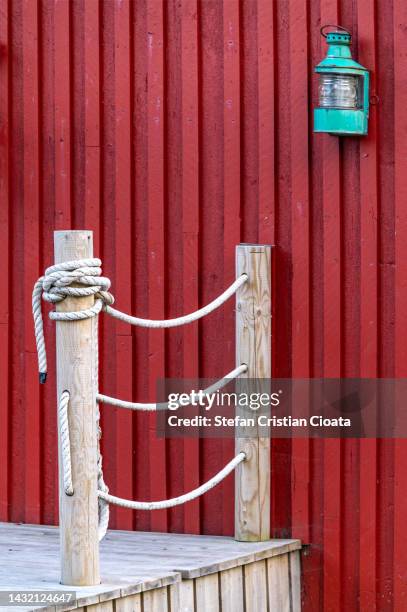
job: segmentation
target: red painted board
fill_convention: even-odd
[[[275,376],[404,375],[404,247],[405,135],[404,4],[341,0],[224,2],[214,1],[67,2],[59,0],[35,3],[18,0],[2,4],[0,71],[0,244],[4,286],[9,286],[0,299],[0,342],[10,350],[0,358],[0,511],[2,520],[58,522],[56,446],[54,325],[43,311],[51,375],[44,388],[38,389],[30,306],[32,282],[53,259],[53,230],[86,226],[95,231],[95,253],[101,255],[120,309],[145,317],[173,316],[195,309],[221,292],[234,278],[234,246],[241,241],[273,243],[273,371]],[[403,442],[272,441],[272,525],[274,536],[299,535],[311,545],[303,560],[303,610],[345,609],[360,609],[404,607],[404,477],[406,460]],[[102,315],[100,323],[100,386],[106,393],[142,401],[154,401],[157,379],[164,375],[221,377],[233,364],[234,300],[198,324],[166,332],[131,329]],[[102,407],[104,470],[111,491],[139,499],[158,499],[190,489],[215,473],[232,453],[234,443],[210,440],[157,441],[154,418]],[[312,133],[312,109],[318,91],[312,69],[325,53],[319,30],[321,24],[338,21],[352,30],[354,56],[371,70],[373,96],[367,139],[342,139]],[[111,527],[217,533],[233,533],[233,478],[195,503],[166,513],[112,511]]]
[[[299,3],[296,12],[290,10],[290,51],[291,81],[290,93],[292,101],[290,114],[291,182],[291,201],[292,281],[292,378],[308,378],[310,374],[310,287],[309,200],[308,127],[309,123],[308,76],[307,72],[308,58],[307,37],[302,24],[307,21],[307,2]],[[293,439],[292,446],[292,535],[299,538],[307,544],[310,540],[309,528],[310,524],[309,510],[310,443],[307,439]]]
[[[24,317],[26,341],[24,360],[25,422],[25,520],[29,523],[39,522],[41,514],[40,460],[41,448],[39,443],[40,435],[40,407],[38,377],[38,364],[36,356],[35,340],[32,331],[32,309],[30,297],[30,290],[40,274],[38,257],[39,243],[39,184],[40,162],[38,112],[39,98],[38,35],[38,6],[26,0],[22,5],[23,29],[23,105],[24,127],[24,155],[23,159],[24,171],[24,221],[23,232],[25,248],[24,253]]]
[[[164,52],[163,26],[164,12],[164,5],[161,1],[147,0],[147,42],[148,64],[148,145],[148,168],[147,187],[149,200],[148,219],[148,246],[149,314],[150,318],[165,318],[165,309],[164,298],[165,282],[164,253],[163,248],[165,239],[164,228],[165,217],[164,204],[164,92],[163,88]],[[165,440],[157,438],[155,427],[156,415],[150,415],[150,469],[149,474],[151,499],[164,499],[166,495],[166,445]],[[149,331],[148,351],[149,377],[149,398],[155,398],[157,380],[163,377],[165,361],[164,350],[164,331],[154,329]],[[161,510],[151,514],[151,530],[166,531],[167,523],[167,511]]]
[[[2,204],[0,208],[0,255],[3,263],[4,285],[9,287],[9,150],[9,71],[10,55],[8,45],[8,2],[4,0],[0,5],[0,49],[1,53],[0,74],[0,111],[2,118],[0,137],[0,200]],[[9,492],[8,487],[9,469],[9,365],[6,352],[2,350],[0,360],[0,387],[1,391],[0,404],[0,464],[2,468],[0,472],[0,520],[7,521],[9,514]],[[9,347],[9,293],[2,292],[0,298],[0,320],[1,346]]]
[[[199,105],[198,74],[198,38],[197,19],[198,3],[194,0],[183,2],[181,18],[181,32],[182,56],[181,67],[182,91],[181,104],[182,180],[182,244],[183,267],[183,313],[194,312],[199,306],[199,289],[198,285],[199,271]],[[198,322],[184,327],[182,331],[183,353],[183,377],[193,379],[199,376],[199,351]],[[184,492],[192,490],[200,485],[200,451],[198,439],[186,438],[183,442],[183,480]],[[200,500],[198,499],[184,506],[184,529],[186,533],[200,533]]]
[[[377,262],[378,242],[378,192],[377,188],[378,176],[377,141],[377,110],[375,105],[370,108],[369,135],[360,142],[360,204],[361,226],[361,286],[360,373],[361,377],[376,377],[378,373],[378,305],[377,301],[378,283],[378,266]],[[360,441],[360,560],[360,577],[359,582],[361,609],[374,608],[376,602],[377,556],[377,459],[377,441],[372,439]],[[365,6],[358,6],[358,39],[359,61],[371,70],[371,91],[373,96],[376,89],[376,59],[375,55],[376,35],[376,17],[373,3],[369,3]]]
[[[234,0],[223,4],[223,42],[224,80],[223,87],[224,91],[223,140],[224,172],[224,235],[223,242],[224,254],[223,258],[224,280],[225,287],[231,283],[235,276],[235,247],[240,241],[240,211],[241,203],[240,180],[240,111],[241,107],[240,88],[240,43],[239,20],[239,2]],[[232,299],[222,307],[223,329],[224,357],[222,365],[223,371],[219,373],[219,378],[234,368],[235,332],[234,301]],[[234,515],[234,485],[232,477],[228,479],[220,485],[222,497],[222,532],[229,535],[233,535],[233,526],[229,518]],[[222,445],[222,465],[226,464],[234,455],[234,440],[225,439]]]
[[[395,215],[395,357],[396,365],[395,374],[397,378],[407,377],[407,351],[406,344],[403,340],[407,323],[407,274],[406,270],[407,244],[405,239],[407,231],[407,213],[405,205],[407,194],[407,184],[406,163],[407,147],[406,143],[407,129],[406,107],[407,101],[407,88],[405,42],[405,27],[407,16],[407,8],[404,3],[396,2],[394,8],[394,85],[395,91],[394,106],[395,136],[395,167],[394,171]],[[393,569],[394,609],[404,609],[407,605],[407,534],[405,520],[407,509],[406,489],[407,485],[406,467],[407,457],[407,441],[403,439],[396,439],[394,445],[394,563]],[[396,401],[400,405],[406,399],[398,391]]]

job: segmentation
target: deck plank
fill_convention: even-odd
[[[194,591],[194,582],[191,578],[190,580],[184,580],[170,587],[170,602],[171,612],[181,611],[184,612],[195,612]]]
[[[286,612],[290,612],[290,579],[289,558],[287,554],[285,554],[274,560],[267,560],[267,570],[269,590],[270,608],[271,611]]]
[[[221,593],[220,595],[222,612],[244,612],[244,601],[243,578],[242,567],[236,567],[231,569],[221,572],[220,577]]]
[[[120,599],[116,601],[115,606],[115,612],[142,612],[142,607],[141,594],[136,594],[134,595],[128,596]]]
[[[269,610],[269,607],[267,599],[267,592],[268,594],[266,575],[266,561],[259,561],[246,566],[244,567],[244,578],[246,602],[246,612],[261,612]]]
[[[290,580],[291,588],[292,608],[292,612],[301,612],[301,597],[300,584],[301,566],[301,562],[299,552],[295,552],[294,554],[290,556],[290,573],[291,577]]]
[[[168,612],[168,606],[167,589],[164,587],[162,588],[148,591],[144,593],[142,597],[143,607],[143,612]]]
[[[238,542],[228,537],[113,531],[109,531],[100,548],[102,584],[92,587],[66,587],[59,584],[59,529],[54,527],[0,523],[0,589],[71,590],[77,592],[76,608],[95,606],[94,612],[108,610],[112,600],[178,584],[182,581],[183,587],[170,589],[170,598],[179,596],[185,599],[185,610],[191,607],[192,579],[202,578],[197,588],[203,598],[208,597],[205,586],[214,580],[202,580],[208,576],[217,576],[217,573],[299,550],[301,546],[299,540],[283,539],[252,543]],[[54,608],[41,608],[42,612],[54,612]],[[136,609],[136,598],[128,604]],[[145,598],[148,603],[152,595]],[[34,611],[34,607],[25,610]]]
[[[219,612],[219,591],[218,576],[217,573],[201,577],[196,579],[196,611],[215,612]]]

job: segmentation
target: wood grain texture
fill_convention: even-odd
[[[245,603],[245,608],[246,612],[259,612],[268,610],[268,591],[267,586],[266,561],[257,561],[259,562],[251,563],[244,567]]]
[[[290,586],[291,608],[292,612],[301,612],[301,563],[300,554],[297,550],[291,554],[289,558],[290,568]]]
[[[289,556],[288,554],[282,555],[272,560],[267,560],[267,572],[269,599],[269,603],[271,612],[291,612],[290,591],[290,573]]]
[[[116,600],[115,605],[115,612],[142,612],[142,603],[140,594],[134,594],[136,595],[131,595]]]
[[[77,592],[77,606],[88,607],[101,605],[107,610],[113,601],[115,612],[160,612],[166,610],[173,612],[242,612],[246,610],[267,611],[285,612],[284,602],[296,601],[296,593],[300,593],[300,578],[298,560],[300,542],[291,540],[274,540],[267,542],[246,543],[236,542],[232,537],[221,537],[141,532],[109,531],[100,546],[101,556],[102,584],[86,587],[67,587],[58,583],[58,530],[54,528],[0,523],[0,551],[6,550],[0,566],[0,589],[50,589],[60,591],[68,589]],[[56,612],[52,605],[41,612]],[[65,609],[69,611],[73,607],[67,604]],[[289,580],[289,564],[291,568],[291,580]]]
[[[190,578],[169,587],[170,593],[170,606],[171,612],[177,610],[181,612],[194,612],[195,608],[194,593],[194,581]]]
[[[219,596],[219,582],[218,575],[217,573],[195,579],[195,592],[196,610],[204,610],[208,612],[216,612],[220,611]]]
[[[86,612],[113,612],[114,608],[114,605],[112,601],[107,601],[87,606],[86,607]]]
[[[63,391],[68,390],[70,394],[68,417],[70,433],[72,473],[74,496],[67,496],[64,492],[60,449],[59,447],[60,483],[59,495],[60,511],[61,567],[61,583],[68,585],[95,585],[100,583],[99,562],[97,484],[97,443],[95,381],[95,343],[97,343],[95,318],[76,321],[66,321],[56,322],[57,380],[57,401]],[[91,257],[93,256],[92,232],[80,231],[57,231],[55,235],[55,263]],[[55,306],[58,312],[81,310],[91,306],[94,302],[93,296],[78,298],[67,298]]]
[[[143,612],[168,612],[168,606],[167,587],[147,591],[142,594],[142,600]]]
[[[243,572],[242,567],[238,567],[220,572],[220,590],[221,608],[222,612],[244,612],[244,601],[243,578]]]
[[[247,364],[248,370],[242,377],[243,384],[246,379],[271,379],[271,246],[239,245],[236,249],[236,276],[246,273],[249,280],[236,292],[236,365]],[[259,437],[258,427],[252,428],[236,428],[236,435],[235,447],[236,453],[243,451],[247,454],[245,461],[239,464],[235,472],[235,539],[242,541],[267,540],[270,536],[270,438]],[[236,409],[236,413],[248,417],[247,411]],[[256,386],[253,391],[260,391]]]

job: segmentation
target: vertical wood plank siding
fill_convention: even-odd
[[[0,295],[0,521],[57,523],[57,494],[54,323],[45,321],[50,363],[49,382],[39,389],[30,308],[32,282],[52,260],[53,229],[93,229],[96,252],[101,256],[120,308],[142,316],[171,317],[206,303],[234,279],[234,245],[239,242],[275,243],[273,270],[273,373],[277,376],[406,376],[406,231],[407,155],[406,6],[402,0],[21,0],[0,0],[0,250],[3,290]],[[407,453],[404,441],[275,441],[271,444],[273,536],[296,536],[311,544],[303,558],[303,598],[305,610],[357,610],[359,596],[361,609],[400,610],[407,606],[405,500]],[[233,301],[190,328],[161,331],[133,329],[107,318],[101,319],[100,387],[106,394],[151,401],[158,376],[219,376],[233,366]],[[116,494],[146,499],[179,494],[215,473],[233,452],[232,441],[156,441],[150,415],[126,414],[110,407],[103,409],[103,454],[107,481]],[[354,32],[353,54],[372,71],[372,106],[368,138],[342,139],[313,134],[311,108],[317,92],[312,70],[325,51],[319,25],[338,22]],[[111,527],[233,534],[233,484],[231,479],[189,506],[152,514],[113,509]]]

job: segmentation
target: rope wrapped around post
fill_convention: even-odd
[[[37,348],[40,383],[45,383],[47,375],[47,363],[42,314],[41,299],[55,304],[69,297],[95,296],[95,303],[89,308],[72,312],[49,312],[50,319],[58,321],[76,321],[95,317],[103,310],[112,316],[131,324],[152,328],[168,328],[193,322],[212,312],[230,298],[248,279],[246,272],[237,278],[228,289],[206,306],[192,313],[174,319],[164,320],[141,319],[121,312],[111,307],[115,299],[109,291],[111,284],[109,279],[102,276],[101,260],[97,258],[89,258],[63,262],[47,268],[44,275],[38,279],[34,286],[32,297],[32,307]],[[111,495],[103,479],[102,456],[98,445],[98,458],[97,463],[98,475],[97,480],[99,503],[99,513],[98,536],[100,541],[106,533],[109,519],[109,503],[121,505],[125,507],[150,510],[170,507],[190,501],[214,487],[229,474],[245,459],[245,452],[238,453],[218,474],[196,489],[179,497],[155,502],[140,502],[121,499]],[[61,395],[58,407],[64,489],[66,495],[74,495],[72,476],[68,412],[70,393],[66,389]],[[133,409],[156,410],[157,404],[139,404],[116,399],[97,393],[98,367],[96,362],[95,382],[96,388],[95,394],[98,401]],[[205,391],[207,393],[224,386],[228,379],[235,378],[248,369],[243,363]],[[98,410],[97,416],[98,440],[101,438],[100,415]]]
[[[108,291],[111,285],[109,278],[101,276],[101,260],[97,258],[91,258],[57,264],[47,268],[44,275],[38,279],[34,286],[32,297],[32,305],[37,351],[38,359],[40,383],[45,383],[47,375],[47,363],[42,314],[41,299],[54,304],[63,300],[68,296],[79,297],[95,295],[95,304],[90,308],[80,311],[59,313],[50,311],[49,316],[52,320],[63,321],[74,321],[94,317],[99,314],[105,304],[114,304],[114,298]],[[70,287],[72,283],[84,285],[82,287]]]
[[[61,263],[47,268],[44,275],[38,279],[34,286],[32,297],[32,307],[38,358],[40,383],[45,383],[47,374],[47,364],[41,303],[41,298],[51,303],[57,303],[69,296],[84,296],[95,295],[95,304],[90,308],[81,311],[59,313],[50,311],[49,316],[52,320],[65,321],[71,321],[89,318],[98,315],[102,309],[113,317],[133,325],[151,328],[168,328],[191,323],[209,314],[233,296],[236,292],[248,279],[248,274],[242,274],[219,296],[205,306],[192,313],[177,318],[165,320],[158,320],[144,319],[126,314],[111,307],[114,302],[114,297],[109,291],[111,283],[108,278],[101,276],[101,260],[97,258],[93,258]],[[84,285],[82,287],[70,287],[72,283]]]

